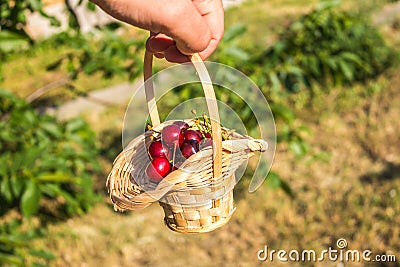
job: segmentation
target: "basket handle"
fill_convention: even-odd
[[[206,67],[203,61],[199,55],[196,53],[189,57],[199,77],[204,93],[211,123],[212,136],[213,142],[213,175],[215,179],[222,175],[222,142],[220,120],[216,98],[212,82]],[[154,87],[151,78],[153,74],[152,71],[153,54],[147,51],[146,50],[144,60],[144,82],[146,99],[150,117],[150,118],[154,127],[160,124],[160,120],[155,98]]]

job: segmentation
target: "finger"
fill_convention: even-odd
[[[155,57],[160,59],[164,58],[164,56],[163,52],[155,52],[151,47],[149,44],[150,38],[148,38],[146,42],[146,50],[153,54]]]
[[[188,56],[185,55],[180,52],[173,41],[171,43],[170,38],[165,39],[164,37],[159,40],[158,41],[154,34],[153,36],[149,37],[146,43],[146,49],[152,53],[155,57],[160,59],[165,58],[169,61],[175,63],[181,63],[188,62],[189,60]],[[166,43],[163,42],[167,39]]]
[[[182,63],[189,62],[190,60],[188,56],[181,53],[176,46],[170,46],[164,53],[164,58],[170,62],[177,63]]]
[[[193,4],[202,16],[208,25],[211,31],[211,39],[208,45],[204,50],[199,53],[203,60],[210,56],[214,52],[222,38],[224,33],[224,12],[222,2],[221,0],[192,0]]]
[[[204,60],[206,60],[216,49],[219,43],[220,42],[215,39],[212,39],[210,42],[209,46],[204,50],[200,52],[199,53],[200,57]]]
[[[156,56],[155,57],[160,59],[164,58],[164,54],[160,53],[156,53],[152,55]]]
[[[176,41],[180,51],[185,54],[189,54],[204,50],[209,44],[211,36],[211,32],[207,24],[194,6],[190,0],[135,0],[90,0],[102,8],[106,12],[118,19],[140,28],[159,33],[163,33],[171,37]]]
[[[174,39],[178,48],[178,50],[185,54],[189,55],[206,49],[211,39],[211,32],[208,25],[191,1],[183,0],[175,0],[172,4],[172,9],[167,17],[161,16],[159,21],[162,22],[160,32],[164,33]]]
[[[148,39],[146,44],[148,49],[149,50],[154,53],[164,52],[166,50],[171,46],[175,45],[175,41],[171,38],[167,36],[164,34],[159,34],[151,36],[149,39]]]

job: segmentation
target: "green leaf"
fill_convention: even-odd
[[[34,11],[38,11],[42,10],[43,5],[42,1],[38,0],[28,0],[29,5],[30,5],[33,10]]]
[[[29,44],[29,38],[27,38],[24,34],[20,33],[13,32],[5,30],[1,30],[0,33],[0,51],[7,52],[23,48],[26,48]]]
[[[292,198],[296,197],[295,196],[295,195],[293,191],[288,183],[281,179],[281,189],[288,195]]]
[[[304,141],[300,141],[296,140],[297,141],[291,141],[289,144],[289,146],[291,150],[297,158],[299,158],[303,156],[307,153],[307,146]]]
[[[42,17],[43,17],[49,20],[51,26],[56,27],[60,27],[61,25],[61,21],[59,20],[54,16],[52,16],[47,13],[42,9],[38,10],[38,11]]]
[[[271,103],[270,107],[275,117],[283,119],[283,120],[289,124],[290,124],[294,121],[295,117],[295,116],[292,110],[285,106],[281,104],[275,103]]]
[[[312,131],[308,126],[302,125],[299,126],[295,129],[299,132],[306,133],[304,134],[311,135],[312,133]]]
[[[71,183],[75,183],[78,184],[79,180],[79,179],[66,173],[58,172],[54,173],[44,173],[40,174],[37,178],[38,182],[42,183],[46,182],[67,183],[67,182]]]
[[[67,123],[65,127],[66,131],[66,132],[73,133],[79,130],[81,130],[86,127],[86,125],[84,121],[80,119],[73,119]]]
[[[349,64],[345,61],[343,60],[339,60],[339,65],[341,70],[343,74],[346,78],[348,81],[352,81],[354,76],[354,68]]]
[[[23,258],[21,257],[10,254],[8,254],[0,252],[0,263],[4,263],[9,264],[16,266],[25,266],[25,264]]]
[[[49,71],[55,70],[59,68],[61,66],[61,62],[62,64],[64,60],[64,57],[61,58],[53,62],[46,66],[46,70]]]
[[[14,176],[15,175],[11,176],[9,180],[10,180],[11,189],[15,196],[18,198],[20,197],[24,188],[26,180],[23,176],[16,175]]]
[[[308,58],[308,62],[307,62],[309,66],[310,69],[314,75],[318,76],[320,75],[319,60],[316,56],[309,56]]]
[[[301,67],[295,65],[288,63],[290,64],[285,64],[284,70],[288,73],[292,74],[296,76],[300,76],[299,77],[303,75],[303,71]]]
[[[45,188],[45,192],[50,195],[55,195],[60,196],[66,201],[67,205],[67,211],[70,215],[72,214],[81,212],[79,202],[75,196],[62,189],[59,185],[53,184],[46,184]]]
[[[37,118],[37,114],[32,110],[28,110],[23,113],[23,118],[25,123],[32,125],[36,122]]]
[[[271,81],[272,86],[272,90],[274,91],[278,91],[281,87],[281,83],[276,72],[272,71],[268,73],[269,80]]]
[[[32,180],[28,181],[27,186],[23,195],[22,196],[20,206],[22,212],[25,217],[30,217],[36,213],[39,207],[39,204],[41,196],[41,192],[38,184]]]
[[[248,53],[242,49],[239,48],[234,46],[230,46],[232,47],[228,47],[223,51],[227,54],[226,55],[230,57],[236,61],[245,61],[249,60],[250,57]]]
[[[97,71],[98,71],[100,66],[98,64],[96,61],[90,61],[85,64],[84,65],[83,72],[88,75],[92,74]]]
[[[267,183],[271,188],[276,189],[280,187],[282,183],[281,177],[276,173],[271,171],[268,175],[267,178]]]
[[[8,177],[4,177],[1,182],[0,185],[0,194],[1,198],[3,198],[9,203],[11,203],[13,199],[13,196],[10,185],[10,180]]]
[[[245,24],[240,23],[232,25],[230,28],[228,28],[224,34],[223,39],[224,42],[229,42],[245,33],[247,30],[247,28]]]
[[[276,55],[281,54],[279,53],[285,52],[283,51],[287,48],[287,44],[286,42],[282,40],[283,41],[279,41],[274,44],[270,52],[271,53],[275,54]]]
[[[33,262],[31,266],[29,267],[49,267],[49,265],[36,262]]]
[[[280,188],[281,189],[288,195],[293,198],[295,195],[289,184],[284,181],[281,177],[280,175],[275,172],[272,171],[268,174],[267,179],[267,183],[271,188],[276,189]]]
[[[20,247],[24,245],[25,244],[25,240],[22,240],[24,239],[20,237],[12,234],[10,234],[6,235],[0,236],[0,243],[8,247]],[[7,226],[9,226],[8,224]]]
[[[60,127],[55,123],[53,122],[45,122],[40,125],[46,132],[53,136],[57,138],[60,138],[62,134]]]
[[[93,11],[97,10],[96,9],[96,5],[93,3],[89,1],[88,1],[86,6],[88,10]]]
[[[47,260],[53,260],[57,257],[54,254],[49,251],[43,250],[30,250],[29,253],[30,255]]]
[[[349,52],[342,52],[340,55],[340,57],[347,60],[348,61],[355,63],[357,65],[362,66],[364,62],[363,61],[359,56],[353,53]]]
[[[58,194],[59,188],[58,190],[59,185],[58,184],[45,183],[41,184],[41,187],[40,187],[43,194],[48,196],[52,198],[55,198]]]

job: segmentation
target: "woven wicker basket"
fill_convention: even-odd
[[[133,139],[121,153],[116,158],[106,184],[115,209],[121,211],[142,209],[154,202],[159,202],[165,213],[164,222],[171,230],[182,233],[198,233],[211,231],[225,224],[231,217],[235,209],[233,198],[233,189],[236,183],[234,174],[239,166],[257,151],[266,151],[267,143],[263,140],[254,139],[231,131],[229,140],[222,141],[220,124],[217,103],[211,81],[206,68],[200,57],[196,53],[190,58],[197,72],[204,91],[211,124],[213,145],[205,148],[188,158],[178,169],[173,171],[158,183],[152,182],[146,177],[145,170],[150,161],[147,151],[150,136],[157,136],[162,129],[174,121],[160,122],[154,96],[154,89],[150,79],[152,75],[152,54],[146,53],[144,63],[145,91],[151,120],[154,128]],[[191,125],[195,122],[191,120],[186,120]]]

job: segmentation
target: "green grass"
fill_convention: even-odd
[[[22,97],[26,97],[41,88],[55,82],[64,80],[68,78],[68,73],[63,69],[52,71],[46,71],[47,66],[55,61],[71,50],[67,47],[53,47],[49,45],[36,44],[31,50],[9,56],[3,69],[4,80],[0,86],[14,92]],[[87,92],[126,81],[127,77],[115,77],[111,79],[104,79],[99,75],[93,75],[91,76],[83,75],[76,81],[68,81],[60,86],[53,89],[47,96],[56,96],[52,99],[57,99],[57,96],[64,95],[64,100],[74,96],[67,87],[65,83],[73,83],[81,91]]]
[[[58,103],[77,96],[76,92],[72,92],[69,85],[73,85],[78,92],[87,92],[104,88],[113,85],[128,81],[129,79],[127,74],[118,75],[105,79],[99,74],[90,75],[80,74],[77,80],[69,80],[68,68],[65,64],[58,69],[50,71],[45,70],[47,67],[74,50],[66,45],[58,45],[55,41],[44,41],[36,42],[31,49],[24,51],[7,55],[2,71],[3,81],[1,81],[0,86],[9,90],[22,97],[27,97],[38,89],[49,85],[52,89],[43,96]],[[124,38],[137,38],[144,39],[147,34],[145,31],[127,27]],[[53,86],[53,84],[60,82],[60,84]]]
[[[289,22],[295,20],[295,18],[305,13],[312,8],[317,1],[273,1],[251,0],[243,3],[243,5],[237,7],[233,7],[227,10],[225,16],[225,22],[226,28],[236,23],[244,23],[247,27],[247,31],[242,38],[243,42],[243,47],[248,48],[255,46],[258,47],[264,47],[272,44],[276,37],[278,31],[282,30]]]
[[[312,0],[272,0],[268,1],[258,0],[250,0],[244,2],[241,6],[229,8],[225,13],[225,22],[226,28],[236,23],[242,23],[246,25],[248,30],[242,39],[242,47],[249,48],[254,46],[263,48],[272,44],[275,40],[279,31],[283,31],[286,26],[300,16],[315,8],[317,4],[324,1]],[[380,9],[385,3],[384,1],[366,0],[362,2],[355,0],[341,0],[341,7],[344,9],[368,14]],[[393,36],[391,39],[399,39]]]

